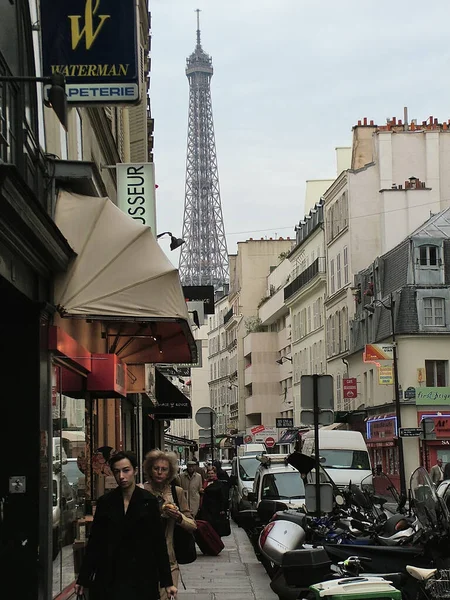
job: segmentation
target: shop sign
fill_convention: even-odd
[[[450,387],[417,387],[416,390],[416,401],[417,405],[441,405],[450,404]]]
[[[201,301],[204,306],[204,315],[210,314],[208,315],[214,314],[215,307],[214,306],[214,286],[183,286],[183,291],[186,302],[190,302]]]
[[[116,165],[117,185],[117,205],[123,212],[139,223],[151,227],[154,235],[156,238],[156,211],[155,186],[154,163],[122,163]]]
[[[384,418],[368,420],[366,424],[367,428],[366,430],[367,438],[373,441],[392,440],[397,434],[397,421],[395,416],[384,417]]]
[[[440,413],[435,413],[419,412],[418,415],[419,419],[419,423],[423,425],[423,421],[426,420],[426,423],[432,422],[433,426],[431,431],[427,434],[432,433],[437,438],[450,438],[450,410],[449,413],[442,414]]]
[[[382,385],[392,385],[394,382],[393,374],[393,370],[392,366],[380,366],[378,368],[379,384]]]
[[[68,102],[74,104],[108,105],[117,104],[134,104],[140,99],[137,43],[136,0],[122,0],[114,2],[103,0],[41,0],[40,9],[40,22],[42,38],[43,75],[48,77],[57,74],[65,75]],[[44,88],[47,95],[49,85]]]
[[[250,430],[253,435],[257,434],[264,431],[265,428],[264,425],[259,425],[254,427]]]
[[[126,397],[127,393],[126,382],[126,366],[116,354],[92,354],[92,369],[87,378],[87,390],[94,392],[96,395],[104,397]]]
[[[293,418],[276,418],[276,427],[279,428],[291,428],[294,426],[294,422]]]
[[[364,353],[363,358],[364,362],[378,362],[382,361],[393,360],[393,344],[366,344]]]
[[[357,379],[355,378],[344,378],[343,381],[343,395],[344,399],[352,399],[357,397]]]

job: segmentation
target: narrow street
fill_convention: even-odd
[[[270,580],[263,567],[256,557],[252,546],[244,530],[232,522],[232,534],[228,537],[222,538],[225,545],[224,549],[218,557],[205,556],[199,551],[198,558],[194,563],[181,567],[182,578],[186,587],[186,591],[180,581],[178,600],[276,600],[277,596],[272,591],[269,586]]]

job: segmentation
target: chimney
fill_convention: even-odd
[[[363,122],[364,126],[367,126],[367,117],[364,117]]]

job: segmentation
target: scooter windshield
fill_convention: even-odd
[[[413,505],[415,513],[422,526],[426,530],[430,530],[441,533],[448,533],[449,527],[450,515],[446,506],[438,497],[431,479],[428,473],[423,467],[419,467],[413,473],[410,480],[411,495],[413,500]]]
[[[398,504],[400,500],[400,494],[391,480],[386,474],[381,472],[374,475],[370,475],[361,481],[361,488],[365,493],[374,498],[375,503],[377,498],[381,498],[385,502]]]

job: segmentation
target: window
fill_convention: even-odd
[[[337,285],[337,289],[339,290],[342,286],[341,267],[341,257],[340,253],[339,253],[336,258],[336,265]]]
[[[344,246],[343,253],[344,273],[344,284],[346,284],[349,282],[349,278],[348,259],[348,248]]]
[[[333,258],[330,262],[330,294],[334,294],[335,292],[335,262]]]
[[[308,306],[307,311],[307,332],[305,333],[309,333],[312,331],[311,322],[311,306]]]
[[[420,266],[437,266],[438,264],[439,253],[438,250],[439,250],[437,246],[421,246],[419,249],[419,260]]]
[[[342,375],[338,374],[336,376],[336,399],[339,404],[341,403],[341,376]]]
[[[426,387],[444,387],[447,385],[448,361],[444,360],[425,360],[426,380]]]
[[[441,326],[445,326],[445,299],[440,297],[426,297],[423,299],[424,313],[424,325],[430,327],[434,326],[436,327]]]

